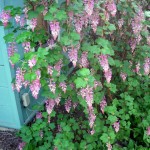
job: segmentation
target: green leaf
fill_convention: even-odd
[[[117,117],[112,115],[109,115],[108,119],[111,123],[112,124],[117,121]]]
[[[109,139],[108,138],[108,134],[105,133],[104,132],[100,138],[100,141],[101,139],[103,143],[107,143]]]
[[[116,30],[116,28],[114,24],[110,24],[108,27],[109,30],[112,31]]]
[[[33,11],[29,10],[28,13],[28,17],[30,20],[34,18],[37,18],[39,14],[37,11]]]
[[[11,62],[14,64],[18,63],[20,59],[20,55],[17,53],[14,54],[14,55],[10,57]]]
[[[150,17],[150,11],[145,11],[145,15],[146,17]]]
[[[114,93],[118,92],[117,91],[116,85],[111,83],[110,83],[106,85],[108,86],[106,87],[109,87],[110,91],[112,91]]]
[[[24,76],[25,80],[31,81],[35,80],[37,76],[36,73],[32,73],[34,72],[30,73],[26,73]]]
[[[45,48],[39,47],[37,52],[37,56],[40,58],[45,58],[45,55],[48,55],[48,48]]]
[[[14,33],[10,33],[5,36],[4,37],[5,42],[14,42],[15,37],[14,39]]]
[[[74,81],[76,85],[76,88],[79,88],[86,87],[87,83],[87,81],[86,81],[81,78],[78,78]]]
[[[86,68],[83,68],[79,70],[78,69],[77,74],[79,76],[86,76],[90,75],[90,70]]]
[[[21,32],[16,38],[16,42],[19,43],[25,42],[29,39],[31,38],[32,34],[32,32],[28,31],[23,31],[25,32]]]
[[[37,7],[36,10],[38,13],[42,13],[40,12],[44,11],[44,7],[45,6],[41,5]]]

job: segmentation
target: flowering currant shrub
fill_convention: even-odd
[[[23,141],[19,146],[19,149],[46,150],[54,149],[55,150],[115,150],[148,149],[150,145],[150,75],[150,36],[149,32],[150,28],[150,6],[148,6],[148,1],[124,0],[42,0],[26,0],[24,9],[7,6],[0,14],[1,24],[7,29],[11,31],[4,38],[8,45],[8,54],[11,66],[16,69],[16,77],[13,83],[13,89],[20,92],[21,88],[29,88],[32,95],[38,102],[39,92],[46,99],[44,106],[37,106],[38,112],[34,123],[29,126],[23,127],[19,134]],[[17,45],[21,45],[24,50],[24,56],[20,56],[20,50]]]

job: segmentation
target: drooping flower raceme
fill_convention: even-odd
[[[31,47],[30,46],[30,42],[26,42],[22,43],[23,48],[24,46],[24,51],[25,53],[29,52]]]
[[[106,5],[106,9],[107,7],[108,12],[110,12],[110,14],[114,17],[116,15],[117,9],[116,5],[114,1],[115,0],[107,0]]]
[[[81,67],[86,68],[88,68],[89,64],[88,57],[87,59],[88,55],[88,52],[83,52],[80,59],[79,60],[79,65],[80,63]]]
[[[91,26],[94,32],[95,33],[96,33],[98,24],[99,24],[99,12],[95,11],[90,17],[91,22]]]
[[[68,56],[70,60],[73,64],[74,67],[76,67],[76,65],[78,57],[78,49],[74,47],[72,47],[68,52]]]
[[[107,104],[106,100],[105,95],[100,103],[100,108],[103,114],[104,114],[104,110],[107,105]]]
[[[68,113],[69,113],[72,105],[72,103],[70,99],[66,101],[65,104],[65,108]]]
[[[147,130],[147,135],[150,136],[150,127],[148,127]]]
[[[98,59],[101,66],[105,72],[109,70],[108,56],[106,55],[102,55],[104,54],[100,55]]]
[[[113,125],[114,128],[116,133],[119,131],[120,127],[120,123],[119,122],[115,122]]]
[[[112,76],[112,72],[110,68],[109,70],[105,71],[104,70],[104,75],[106,79],[107,83],[110,83]]]
[[[24,80],[24,75],[23,71],[19,68],[17,68],[16,73],[16,78],[15,87],[18,92],[20,92],[20,90],[23,84]]]
[[[56,88],[56,84],[51,78],[49,84],[50,85],[48,85],[51,92],[55,94]]]
[[[94,6],[94,0],[84,0],[85,10],[89,16],[91,16],[93,12]]]
[[[120,77],[121,77],[123,81],[125,81],[127,77],[127,74],[123,73],[124,72],[121,72]]]
[[[51,99],[48,99],[46,102],[46,109],[48,114],[50,115],[56,103],[55,104],[55,100]]]
[[[37,78],[36,80],[32,81],[31,86],[30,84],[30,89],[33,97],[36,99],[37,99],[39,92],[41,88],[41,86],[40,79]]]
[[[37,112],[36,115],[36,119],[41,119],[42,117],[42,113],[41,112]]]
[[[15,18],[16,23],[19,23],[20,22],[20,18],[22,18],[18,15],[16,15]]]
[[[59,22],[53,21],[51,22],[50,23],[50,27],[54,40],[56,40],[58,36],[60,31],[60,27]]]
[[[61,82],[59,85],[60,89],[61,88],[64,93],[66,93],[67,86],[65,82]]]
[[[150,58],[145,58],[144,69],[145,76],[146,74],[147,76],[150,72]]]
[[[36,61],[37,62],[35,57],[32,58],[32,59],[28,61],[28,64],[30,68],[31,68],[36,65]]]
[[[5,28],[7,26],[10,18],[11,18],[10,13],[10,11],[5,11],[3,10],[0,14],[0,22],[1,20]]]

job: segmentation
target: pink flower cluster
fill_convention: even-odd
[[[24,46],[24,51],[25,53],[29,52],[31,47],[30,46],[30,42],[26,42],[22,43],[23,48]]]
[[[67,87],[66,83],[65,82],[61,82],[59,85],[59,86],[62,90],[65,94],[66,93]]]
[[[54,40],[56,40],[58,36],[60,31],[60,27],[59,22],[53,21],[51,22],[50,23],[50,27]]]
[[[86,68],[88,68],[89,64],[88,57],[87,59],[88,55],[88,52],[83,52],[80,59],[79,60],[79,65],[80,63],[81,67]]]
[[[15,18],[16,23],[19,23],[21,18],[19,15],[16,15]]]
[[[19,142],[18,148],[19,150],[23,150],[24,146],[25,148],[26,143],[25,142],[21,142],[20,144]]]
[[[23,71],[19,68],[17,68],[16,73],[16,78],[15,87],[18,92],[20,92],[21,87],[22,88],[24,81],[24,75]]]
[[[65,108],[68,113],[69,113],[72,105],[72,103],[70,99],[66,101],[65,104]]]
[[[36,99],[37,99],[39,92],[41,88],[41,85],[40,80],[41,74],[40,70],[38,70],[36,71],[37,77],[35,80],[34,79],[30,85],[30,89],[32,93],[32,96]]]
[[[147,129],[147,135],[150,136],[150,125]]]
[[[42,113],[41,112],[37,112],[36,115],[36,119],[41,119],[42,117]]]
[[[109,66],[108,60],[108,56],[106,55],[101,54],[98,58],[100,64],[104,71],[104,75],[106,79],[107,83],[110,83],[112,76],[112,72]]]
[[[82,88],[80,91],[80,95],[81,95],[84,100],[85,98],[88,108],[88,112],[89,116],[88,119],[89,117],[89,122],[90,128],[93,128],[96,117],[94,113],[94,110],[92,105],[93,103],[93,88],[88,86],[86,88]]]
[[[83,21],[81,17],[80,16],[76,16],[78,17],[75,17],[74,21],[75,19],[75,28],[78,34],[79,33],[80,34],[82,30],[84,22]]]
[[[31,68],[33,68],[36,64],[37,61],[35,57],[32,58],[32,59],[28,61],[28,66]]]
[[[107,0],[106,4],[105,5],[108,11],[113,17],[116,16],[117,8],[115,3],[114,0]]]
[[[35,27],[36,29],[37,23],[37,18],[34,18],[30,20],[30,24],[29,25],[33,32],[34,32]]]
[[[56,83],[51,79],[50,78],[49,84],[50,85],[48,85],[51,92],[55,94],[56,88]]]
[[[76,67],[76,65],[78,58],[78,49],[74,47],[73,46],[70,50],[69,48],[68,55],[68,56],[70,60],[73,64],[74,67]]]
[[[107,146],[107,150],[112,150],[112,145],[109,143],[107,143],[106,146]]]
[[[146,58],[145,59],[144,65],[143,68],[144,66],[144,71],[145,75],[148,75],[150,72],[150,58],[148,57]]]
[[[107,105],[107,104],[106,100],[105,95],[100,103],[100,108],[103,114],[104,114],[104,110]]]
[[[16,51],[17,53],[17,49],[16,44],[15,42],[11,42],[10,44],[9,42],[8,49],[8,55],[9,57],[13,56]]]
[[[99,13],[100,12],[96,11],[90,16],[91,24],[91,26],[94,32],[95,33],[96,33],[98,24],[99,24]]]
[[[0,14],[0,22],[1,20],[5,28],[7,26],[10,18],[11,18],[10,13],[9,11],[5,11],[3,10]]]
[[[121,77],[123,81],[125,81],[127,77],[127,74],[123,73],[124,72],[121,72],[120,77]]]
[[[56,103],[55,100],[51,99],[48,99],[46,102],[46,109],[48,114],[50,115],[51,114],[54,107]]]
[[[55,46],[54,40],[52,39],[48,39],[47,43],[49,48],[52,50]]]
[[[94,0],[84,0],[85,10],[88,15],[91,16],[93,12],[94,6]]]
[[[120,127],[120,123],[119,122],[115,122],[113,125],[114,128],[116,133],[119,131]]]

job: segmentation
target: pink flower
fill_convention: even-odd
[[[113,17],[116,15],[117,10],[116,5],[113,0],[110,1],[108,0],[106,4],[107,9],[111,14]]]
[[[75,28],[78,34],[79,33],[80,34],[82,30],[83,24],[83,19],[82,21],[80,17],[76,17],[75,20]]]
[[[94,135],[95,131],[93,128],[90,132],[91,135]]]
[[[49,48],[52,49],[55,47],[55,44],[53,39],[48,39],[47,43]]]
[[[18,15],[16,15],[15,18],[16,23],[19,23],[20,22],[20,18],[22,18]]]
[[[50,115],[55,105],[55,100],[51,99],[48,99],[46,102],[46,109],[48,114]]]
[[[24,146],[25,148],[26,143],[24,142],[20,142],[22,143],[19,143],[18,149],[21,150],[23,150]]]
[[[118,22],[119,29],[121,29],[124,23],[124,20],[123,19],[119,19]]]
[[[42,113],[41,112],[37,112],[36,115],[36,119],[41,119],[42,117]]]
[[[83,52],[80,59],[79,60],[80,65],[84,68],[88,68],[89,64],[88,57],[87,59],[88,55],[88,52]]]
[[[70,60],[73,64],[74,67],[76,67],[76,65],[78,57],[78,49],[73,47],[69,50],[68,55],[68,56]]]
[[[91,26],[94,32],[95,33],[96,33],[97,27],[99,23],[99,11],[98,13],[97,11],[93,13],[93,16],[92,14],[90,18],[91,22]]]
[[[120,76],[124,82],[126,80],[127,74],[126,74],[122,72],[121,72]]]
[[[7,26],[10,18],[11,18],[10,13],[9,11],[5,11],[3,10],[0,14],[0,19],[2,22],[5,28]]]
[[[119,131],[120,127],[120,123],[119,122],[115,122],[113,125],[114,128],[116,133]]]
[[[37,18],[34,18],[29,21],[29,26],[32,30],[34,33],[34,30],[37,25]]]
[[[76,102],[73,103],[73,108],[75,109],[78,105],[78,103]]]
[[[23,27],[24,27],[25,23],[25,18],[22,17],[20,20],[20,26]]]
[[[150,127],[148,127],[147,130],[147,135],[150,136]]]
[[[88,109],[89,113],[89,122],[90,128],[93,128],[95,120],[96,120],[96,115],[94,113],[93,107],[90,109]]]
[[[93,100],[93,88],[91,87],[85,87],[87,88],[82,88],[80,91],[80,96],[81,94],[82,98],[86,100],[87,106],[90,108],[88,109],[92,108]]]
[[[100,81],[94,81],[94,89],[95,89],[100,86],[102,87],[102,85]]]
[[[70,112],[71,107],[72,103],[71,100],[67,100],[65,103],[65,108],[68,113]]]
[[[108,56],[106,55],[101,54],[98,59],[101,66],[105,72],[109,70]]]
[[[104,72],[104,75],[106,79],[107,83],[110,83],[112,76],[112,72],[110,68],[109,70]]]
[[[59,85],[60,89],[61,88],[64,93],[66,93],[67,86],[65,82],[61,82]]]
[[[59,73],[57,74],[59,77],[61,69],[63,65],[62,62],[62,60],[59,61],[55,64],[54,69]]]
[[[16,82],[15,86],[17,91],[20,92],[20,90],[23,84],[24,80],[24,75],[23,71],[19,68],[17,68],[16,73]]]
[[[112,150],[112,145],[109,143],[106,144],[106,145],[108,149],[108,150]]]
[[[33,81],[32,82],[30,86],[30,89],[32,93],[32,95],[36,100],[37,98],[37,97],[41,88],[41,84],[39,79],[37,79]]]
[[[89,16],[91,16],[93,12],[94,4],[94,0],[84,0],[85,10]]]
[[[107,104],[106,100],[105,95],[100,103],[100,108],[103,114],[104,114],[104,110],[107,105]]]
[[[8,49],[8,55],[9,57],[13,56],[16,51],[17,53],[17,49],[16,44],[15,42],[11,42],[10,44],[9,42]]]
[[[145,58],[145,62],[143,68],[144,66],[144,74],[147,75],[150,73],[150,58]]]
[[[34,56],[32,59],[28,61],[28,64],[30,68],[34,67],[35,66],[37,61],[36,60]]]
[[[53,21],[54,22],[50,22],[50,27],[54,40],[56,40],[58,36],[60,31],[60,27],[59,22]]]
[[[56,88],[56,84],[51,78],[49,84],[50,85],[48,85],[51,92],[55,94]]]
[[[47,69],[47,72],[51,77],[53,73],[53,67],[49,65]]]
[[[61,98],[59,95],[56,99],[55,97],[55,101],[58,106],[59,102],[60,104]]]
[[[26,42],[22,43],[22,45],[24,48],[25,53],[29,52],[30,50],[30,42]]]

